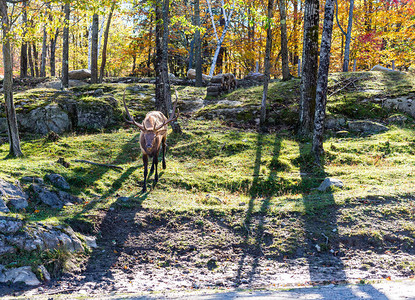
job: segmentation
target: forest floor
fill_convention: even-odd
[[[167,170],[161,171],[159,182],[146,194],[141,193],[143,173],[138,144],[138,133],[131,129],[118,128],[113,131],[62,136],[57,142],[45,142],[45,138],[32,136],[21,139],[25,158],[0,160],[0,173],[3,177],[19,179],[23,176],[42,176],[52,171],[63,175],[73,187],[71,192],[86,199],[86,203],[65,207],[58,212],[33,201],[22,217],[28,222],[59,223],[69,224],[75,231],[97,237],[97,247],[86,254],[75,256],[66,261],[63,274],[55,270],[56,258],[42,261],[54,277],[53,281],[34,288],[1,286],[0,297],[84,298],[108,295],[167,297],[180,293],[187,295],[209,291],[254,290],[271,290],[321,285],[366,284],[381,282],[414,280],[415,270],[415,171],[415,128],[411,117],[407,122],[388,125],[389,131],[376,134],[347,133],[341,136],[328,132],[324,145],[326,152],[324,168],[313,165],[309,141],[297,139],[290,128],[276,130],[268,134],[259,134],[249,128],[235,128],[225,121],[211,120],[196,120],[190,117],[181,119],[182,135],[170,134],[168,140]],[[81,158],[123,166],[123,171],[88,165],[82,166],[72,163],[69,169],[56,163],[58,156],[70,161]],[[338,178],[346,184],[344,188],[333,188],[323,192],[315,190],[326,177]],[[21,261],[15,257],[0,261],[4,265],[24,265],[29,261],[36,265],[42,258],[30,256]],[[252,98],[260,98],[252,87],[245,94]],[[6,156],[8,149],[6,144],[0,147],[0,157]],[[383,115],[375,120],[380,121],[397,112],[386,113],[382,110]],[[415,91],[415,84],[405,82],[411,91]]]

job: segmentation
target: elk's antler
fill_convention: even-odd
[[[142,125],[138,123],[134,120],[130,114],[127,106],[125,100],[125,94],[126,90],[124,90],[123,99],[124,107],[128,117],[129,117],[130,120],[126,120],[127,122],[136,126],[141,130],[144,131],[147,129]]]
[[[176,92],[176,100],[174,104],[173,111],[173,115],[169,117],[169,119],[164,121],[160,126],[154,128],[154,131],[157,131],[171,122],[177,120],[177,119],[179,115],[179,109],[176,116],[176,112],[175,114],[176,109],[178,100],[177,89]]]

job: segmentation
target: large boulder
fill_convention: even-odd
[[[408,95],[395,98],[387,99],[383,101],[383,106],[388,109],[395,109],[401,112],[408,114],[413,117],[415,118],[415,94],[410,94]]]
[[[50,104],[43,107],[39,107],[32,110],[28,113],[24,114],[18,114],[17,117],[19,125],[19,129],[23,131],[40,134],[46,134],[50,131],[53,131],[59,134],[61,134],[72,129],[72,125],[71,121],[67,112],[63,110],[56,104]]]
[[[17,209],[25,209],[28,205],[27,201],[28,197],[18,184],[13,184],[4,180],[0,178],[0,211],[5,212],[9,212],[9,210],[5,204],[6,203],[13,206]]]
[[[0,265],[0,283],[23,283],[27,285],[33,286],[40,285],[41,283],[33,272],[30,266],[26,266],[17,268],[7,269],[3,267],[5,266]]]
[[[77,110],[77,119],[78,121],[77,126],[84,129],[91,130],[99,130],[115,123],[114,117],[115,115],[115,111],[114,107],[117,102],[112,96],[104,101],[97,102],[93,105],[90,103],[78,103]]]
[[[374,71],[387,72],[395,72],[400,73],[400,72],[395,70],[384,67],[379,65],[375,65],[370,71]]]
[[[390,130],[388,128],[382,124],[376,122],[370,121],[365,121],[361,120],[359,121],[350,121],[347,123],[349,130],[357,132],[370,133],[377,133]]]
[[[46,176],[46,180],[47,179],[56,187],[60,189],[69,190],[70,188],[70,186],[63,176],[59,174],[54,174],[54,173]]]
[[[91,77],[91,71],[87,69],[81,69],[77,70],[73,70],[68,72],[69,79],[83,80]]]
[[[37,88],[47,88],[59,90],[62,89],[62,83],[59,79],[59,81],[52,81],[41,83],[40,84],[35,87]],[[87,83],[80,80],[71,79],[68,83],[70,88],[72,87],[76,87],[80,86],[87,85]]]
[[[187,74],[187,78],[193,80],[197,79],[196,78],[196,70],[194,69],[189,69]],[[202,80],[208,82],[210,81],[212,77],[208,75],[202,74]]]

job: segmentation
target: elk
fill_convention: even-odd
[[[176,100],[173,108],[173,112],[171,117],[168,120],[163,113],[159,111],[152,111],[147,113],[141,125],[136,122],[129,112],[125,100],[125,92],[124,90],[123,101],[125,110],[129,120],[125,121],[136,126],[140,129],[140,146],[143,157],[144,175],[143,193],[147,192],[146,184],[148,168],[148,157],[153,158],[150,174],[151,175],[155,168],[155,173],[154,184],[158,182],[158,158],[161,145],[162,147],[162,166],[164,170],[166,168],[165,155],[166,149],[167,125],[171,122],[177,120],[179,114],[175,114],[177,103],[177,91],[176,94]]]

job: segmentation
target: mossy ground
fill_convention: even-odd
[[[271,260],[313,250],[310,245],[320,243],[323,251],[344,251],[348,247],[379,252],[389,251],[390,247],[414,255],[415,229],[413,225],[415,217],[413,186],[415,179],[415,129],[412,123],[400,126],[391,125],[389,132],[367,136],[351,135],[346,137],[326,136],[324,167],[315,166],[310,152],[310,141],[298,141],[292,131],[287,130],[269,134],[260,134],[252,130],[243,130],[230,127],[224,122],[216,120],[207,121],[182,118],[180,122],[183,132],[182,136],[170,133],[168,137],[167,169],[162,171],[159,163],[160,178],[155,187],[151,176],[148,185],[151,191],[142,195],[143,169],[138,141],[140,133],[132,128],[124,127],[93,134],[67,134],[56,142],[48,142],[42,137],[22,136],[22,149],[25,157],[7,160],[8,144],[0,145],[0,177],[13,180],[26,176],[44,176],[50,173],[59,173],[67,179],[71,186],[71,192],[85,200],[84,204],[68,206],[59,211],[50,209],[32,200],[26,212],[13,212],[29,222],[67,223],[83,233],[97,234],[103,214],[111,209],[128,211],[138,207],[147,212],[153,222],[182,224],[185,216],[198,228],[218,218],[236,235],[244,238],[241,247],[258,249]],[[367,87],[375,78],[384,84],[382,95],[390,84],[397,82],[399,89],[392,88],[389,93],[414,92],[414,79],[403,76],[397,79],[390,75],[371,74],[355,84]],[[294,91],[298,82],[294,80],[284,84],[289,89],[282,93],[273,90],[282,88],[279,82],[271,86],[273,101],[286,105],[285,101],[295,101]],[[329,102],[329,110],[345,110],[368,96],[366,91],[359,96],[349,94],[346,88],[341,97],[354,100]],[[227,97],[253,104],[261,88],[256,87],[246,90],[238,90]],[[316,189],[326,177],[335,177],[346,183],[344,188],[320,192]],[[75,158],[118,165],[124,170],[117,170],[75,162]],[[202,240],[207,248],[227,243],[226,236]],[[137,101],[136,108],[131,109],[136,116],[148,109],[151,101]],[[117,99],[121,101],[125,86],[120,85],[110,89]],[[128,91],[125,97],[132,107],[137,95]],[[61,156],[72,165],[67,169],[56,162]],[[193,88],[178,89],[180,94],[189,96]],[[333,83],[345,80],[341,75],[334,75]],[[324,244],[323,231],[332,244]],[[118,197],[130,197],[128,202],[119,201]],[[0,263],[11,264],[6,258],[1,258]],[[382,112],[373,118],[384,118]],[[284,93],[291,95],[291,100],[287,100]]]

